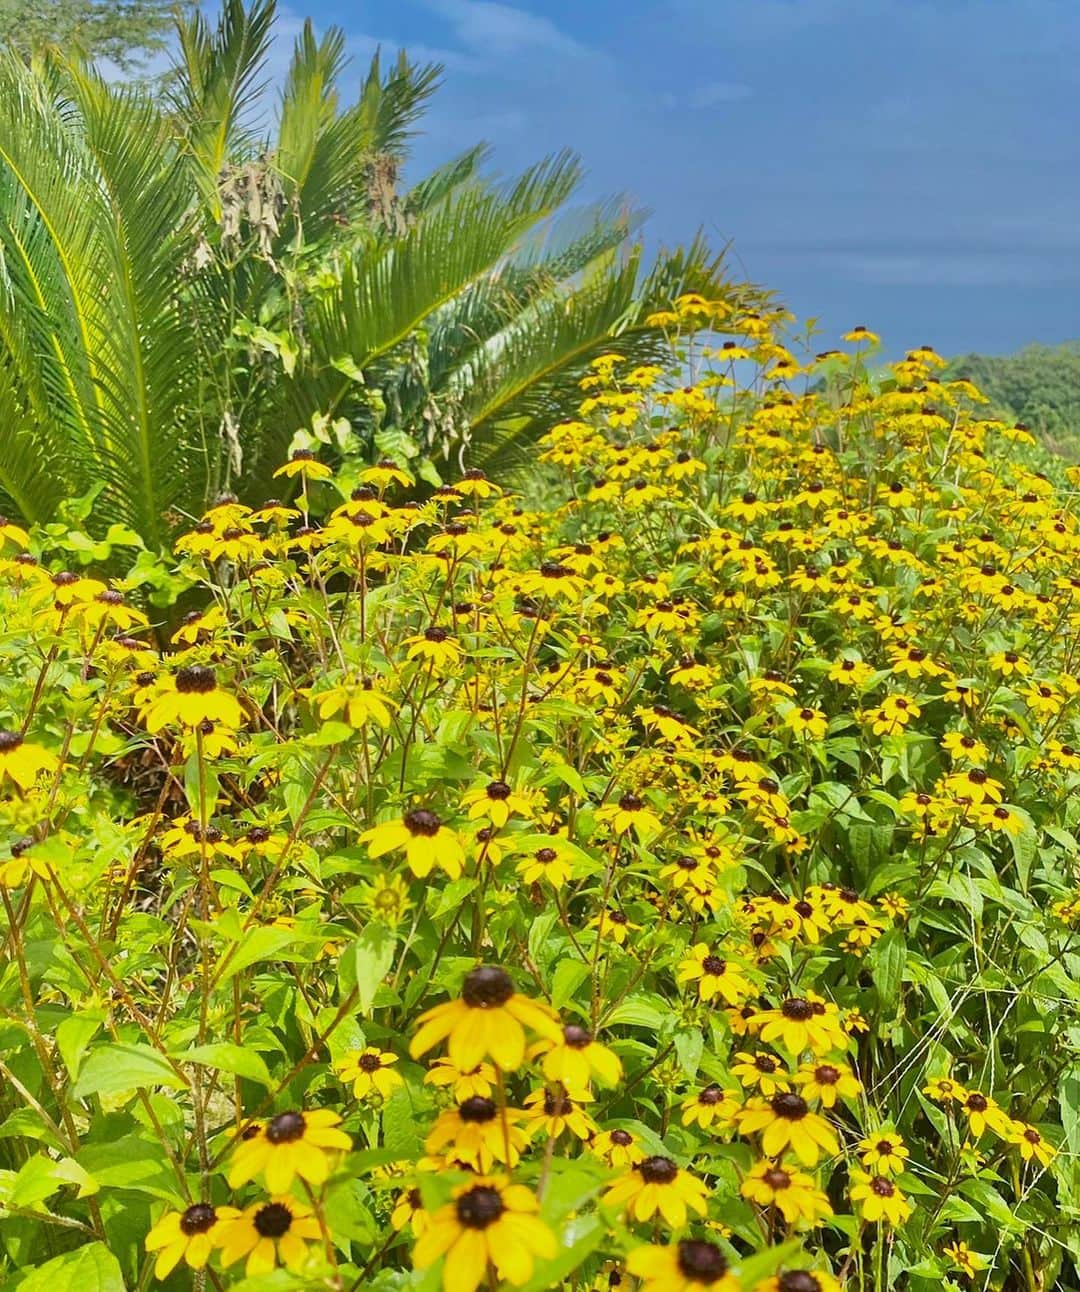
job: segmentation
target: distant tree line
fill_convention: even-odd
[[[1072,341],[1058,346],[1031,345],[1013,355],[1004,357],[970,354],[954,359],[947,370],[950,377],[970,379],[989,397],[995,410],[1012,419],[1025,423],[1047,448],[1073,460],[1080,460],[1080,341]]]

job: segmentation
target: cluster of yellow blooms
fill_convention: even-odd
[[[1080,533],[1064,468],[1042,460],[1025,430],[978,415],[980,395],[924,346],[873,378],[862,361],[877,339],[854,328],[849,350],[801,360],[783,339],[786,319],[685,296],[655,321],[672,330],[674,374],[604,354],[588,368],[580,419],[552,427],[539,448],[543,505],[472,470],[416,500],[407,462],[332,468],[300,451],[278,472],[287,501],[220,499],[176,546],[180,574],[202,599],[168,628],[128,603],[133,583],[62,571],[46,533],[0,522],[0,632],[9,666],[0,684],[0,889],[8,919],[0,1072],[14,1094],[30,1159],[55,1187],[23,1206],[15,1166],[11,1216],[48,1214],[118,1251],[128,1227],[105,1150],[113,1138],[147,1159],[140,1245],[159,1280],[205,1268],[218,1288],[283,1267],[304,1287],[640,1287],[650,1292],[837,1292],[840,1288],[1045,1287],[1076,1268],[1067,1210],[1079,1202],[1060,1152],[1058,1121],[1078,1116],[1069,1029],[1078,1001]]]

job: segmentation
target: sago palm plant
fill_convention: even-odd
[[[580,177],[570,154],[543,161],[509,184],[485,176],[485,150],[476,147],[404,192],[399,179],[413,125],[437,85],[439,69],[413,65],[403,56],[387,71],[375,58],[354,104],[340,102],[345,37],[335,29],[318,41],[309,23],[299,38],[275,115],[267,108],[267,61],[274,21],[273,0],[228,0],[214,28],[198,13],[178,28],[178,67],[164,102],[141,87],[121,87],[74,63],[0,56],[0,508],[31,522],[51,519],[65,498],[97,491],[96,529],[123,523],[156,550],[183,516],[197,514],[221,489],[264,498],[274,469],[298,432],[334,427],[338,451],[393,451],[437,461],[469,441],[474,460],[504,460],[575,404],[577,378],[591,357],[610,348],[647,360],[661,340],[647,315],[681,291],[735,292],[702,242],[659,260],[646,272],[629,244],[634,218],[608,207],[585,221],[559,218]]]

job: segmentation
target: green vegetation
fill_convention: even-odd
[[[1026,424],[1048,449],[1072,460],[1080,460],[1080,342],[1073,341],[1059,346],[1030,345],[1014,355],[1002,357],[970,354],[954,359],[947,370],[950,377],[971,379],[989,399],[995,411]]]
[[[104,58],[124,70],[137,69],[149,55],[163,51],[173,30],[176,16],[186,5],[174,0],[0,0],[0,45],[10,45],[26,57],[54,47],[90,59]]]
[[[504,185],[485,176],[486,150],[475,147],[403,193],[397,184],[412,128],[439,83],[438,67],[373,62],[356,103],[343,107],[344,35],[336,28],[317,41],[309,23],[297,41],[274,137],[266,138],[266,59],[275,14],[273,0],[229,0],[215,29],[199,14],[180,24],[180,59],[166,106],[145,88],[121,88],[59,58],[29,66],[14,53],[0,58],[0,243],[6,280],[0,298],[0,416],[11,431],[0,443],[0,506],[31,522],[53,518],[63,498],[102,488],[91,526],[122,521],[159,549],[184,515],[196,516],[223,490],[256,502],[272,491],[271,474],[293,443],[323,442],[341,456],[394,451],[434,486],[440,463],[471,441],[473,460],[492,466],[575,406],[578,378],[590,360],[607,348],[644,362],[656,356],[664,333],[644,319],[681,290],[726,294],[719,260],[699,241],[646,267],[630,242],[635,220],[611,208],[563,215],[581,174],[571,154],[548,158]]]

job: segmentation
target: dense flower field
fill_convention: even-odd
[[[179,570],[199,598],[163,648],[122,582],[65,566],[57,534],[0,525],[0,884],[6,936],[0,1003],[0,1241],[23,1290],[151,1288],[641,1288],[648,1292],[1075,1287],[1080,1276],[1080,1061],[1077,1057],[1080,541],[1069,482],[1042,474],[1025,431],[980,418],[978,391],[937,377],[942,361],[925,347],[875,379],[864,368],[870,333],[805,363],[780,341],[783,316],[736,316],[695,297],[656,319],[673,335],[671,373],[600,359],[584,383],[580,420],[550,428],[527,497],[470,472],[417,501],[404,460],[341,473],[300,452],[278,472],[286,501],[251,508],[225,497],[177,543]]]

